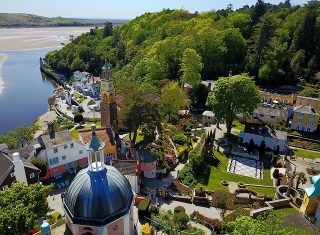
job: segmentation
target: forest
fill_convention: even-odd
[[[88,71],[97,76],[105,60],[111,65],[113,78],[117,81],[128,79],[136,80],[153,88],[159,89],[170,80],[181,81],[190,81],[183,78],[187,69],[191,75],[200,72],[202,80],[213,80],[233,74],[246,73],[253,77],[257,85],[261,86],[298,85],[306,85],[319,89],[320,81],[320,3],[312,0],[303,6],[292,6],[289,0],[279,4],[274,5],[258,0],[254,6],[245,6],[234,11],[231,4],[225,9],[200,13],[196,12],[190,13],[184,10],[173,10],[165,9],[157,13],[146,13],[121,26],[114,26],[108,21],[103,28],[96,28],[76,38],[70,38],[71,42],[59,50],[49,52],[46,56],[47,63],[56,70],[71,77],[73,71]]]

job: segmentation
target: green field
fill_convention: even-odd
[[[229,191],[228,186],[222,186],[220,181],[224,180],[234,182],[242,182],[245,184],[252,184],[272,186],[272,181],[270,177],[270,161],[266,160],[264,162],[264,179],[262,180],[256,179],[227,172],[228,160],[227,156],[215,151],[214,155],[217,159],[215,163],[211,168],[209,177],[204,177],[196,187],[203,187],[209,190],[218,190]],[[256,191],[260,194],[264,195],[265,193],[268,195],[272,194],[273,189],[267,188],[259,188],[255,187]]]
[[[138,144],[144,140],[144,136],[140,130],[139,130],[137,134],[136,143],[134,144]],[[128,134],[127,136],[125,136],[123,140],[128,142],[130,141],[129,136]],[[131,137],[133,137],[133,133],[131,133]]]
[[[303,158],[307,158],[311,159],[320,158],[320,152],[309,151],[307,150],[297,149],[293,149],[294,154],[299,157]]]

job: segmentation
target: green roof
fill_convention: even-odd
[[[306,194],[307,192],[308,197],[320,197],[320,175],[316,175],[318,176],[313,176],[311,181],[312,183],[311,187],[305,189]]]

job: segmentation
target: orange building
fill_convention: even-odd
[[[264,102],[269,103],[278,102],[279,104],[292,105],[296,102],[297,97],[297,93],[285,94],[273,92],[270,92],[261,90],[260,93],[260,95],[263,103]]]
[[[117,148],[115,139],[114,134],[111,127],[102,127],[96,129],[96,134],[99,139],[105,144],[104,154],[105,158],[105,163],[110,164],[110,160],[117,159]],[[83,145],[87,144],[91,139],[91,130],[89,129],[87,130],[80,130],[79,133],[79,138]]]

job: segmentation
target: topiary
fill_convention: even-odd
[[[174,213],[176,213],[185,212],[185,208],[182,206],[178,206],[174,208]]]

